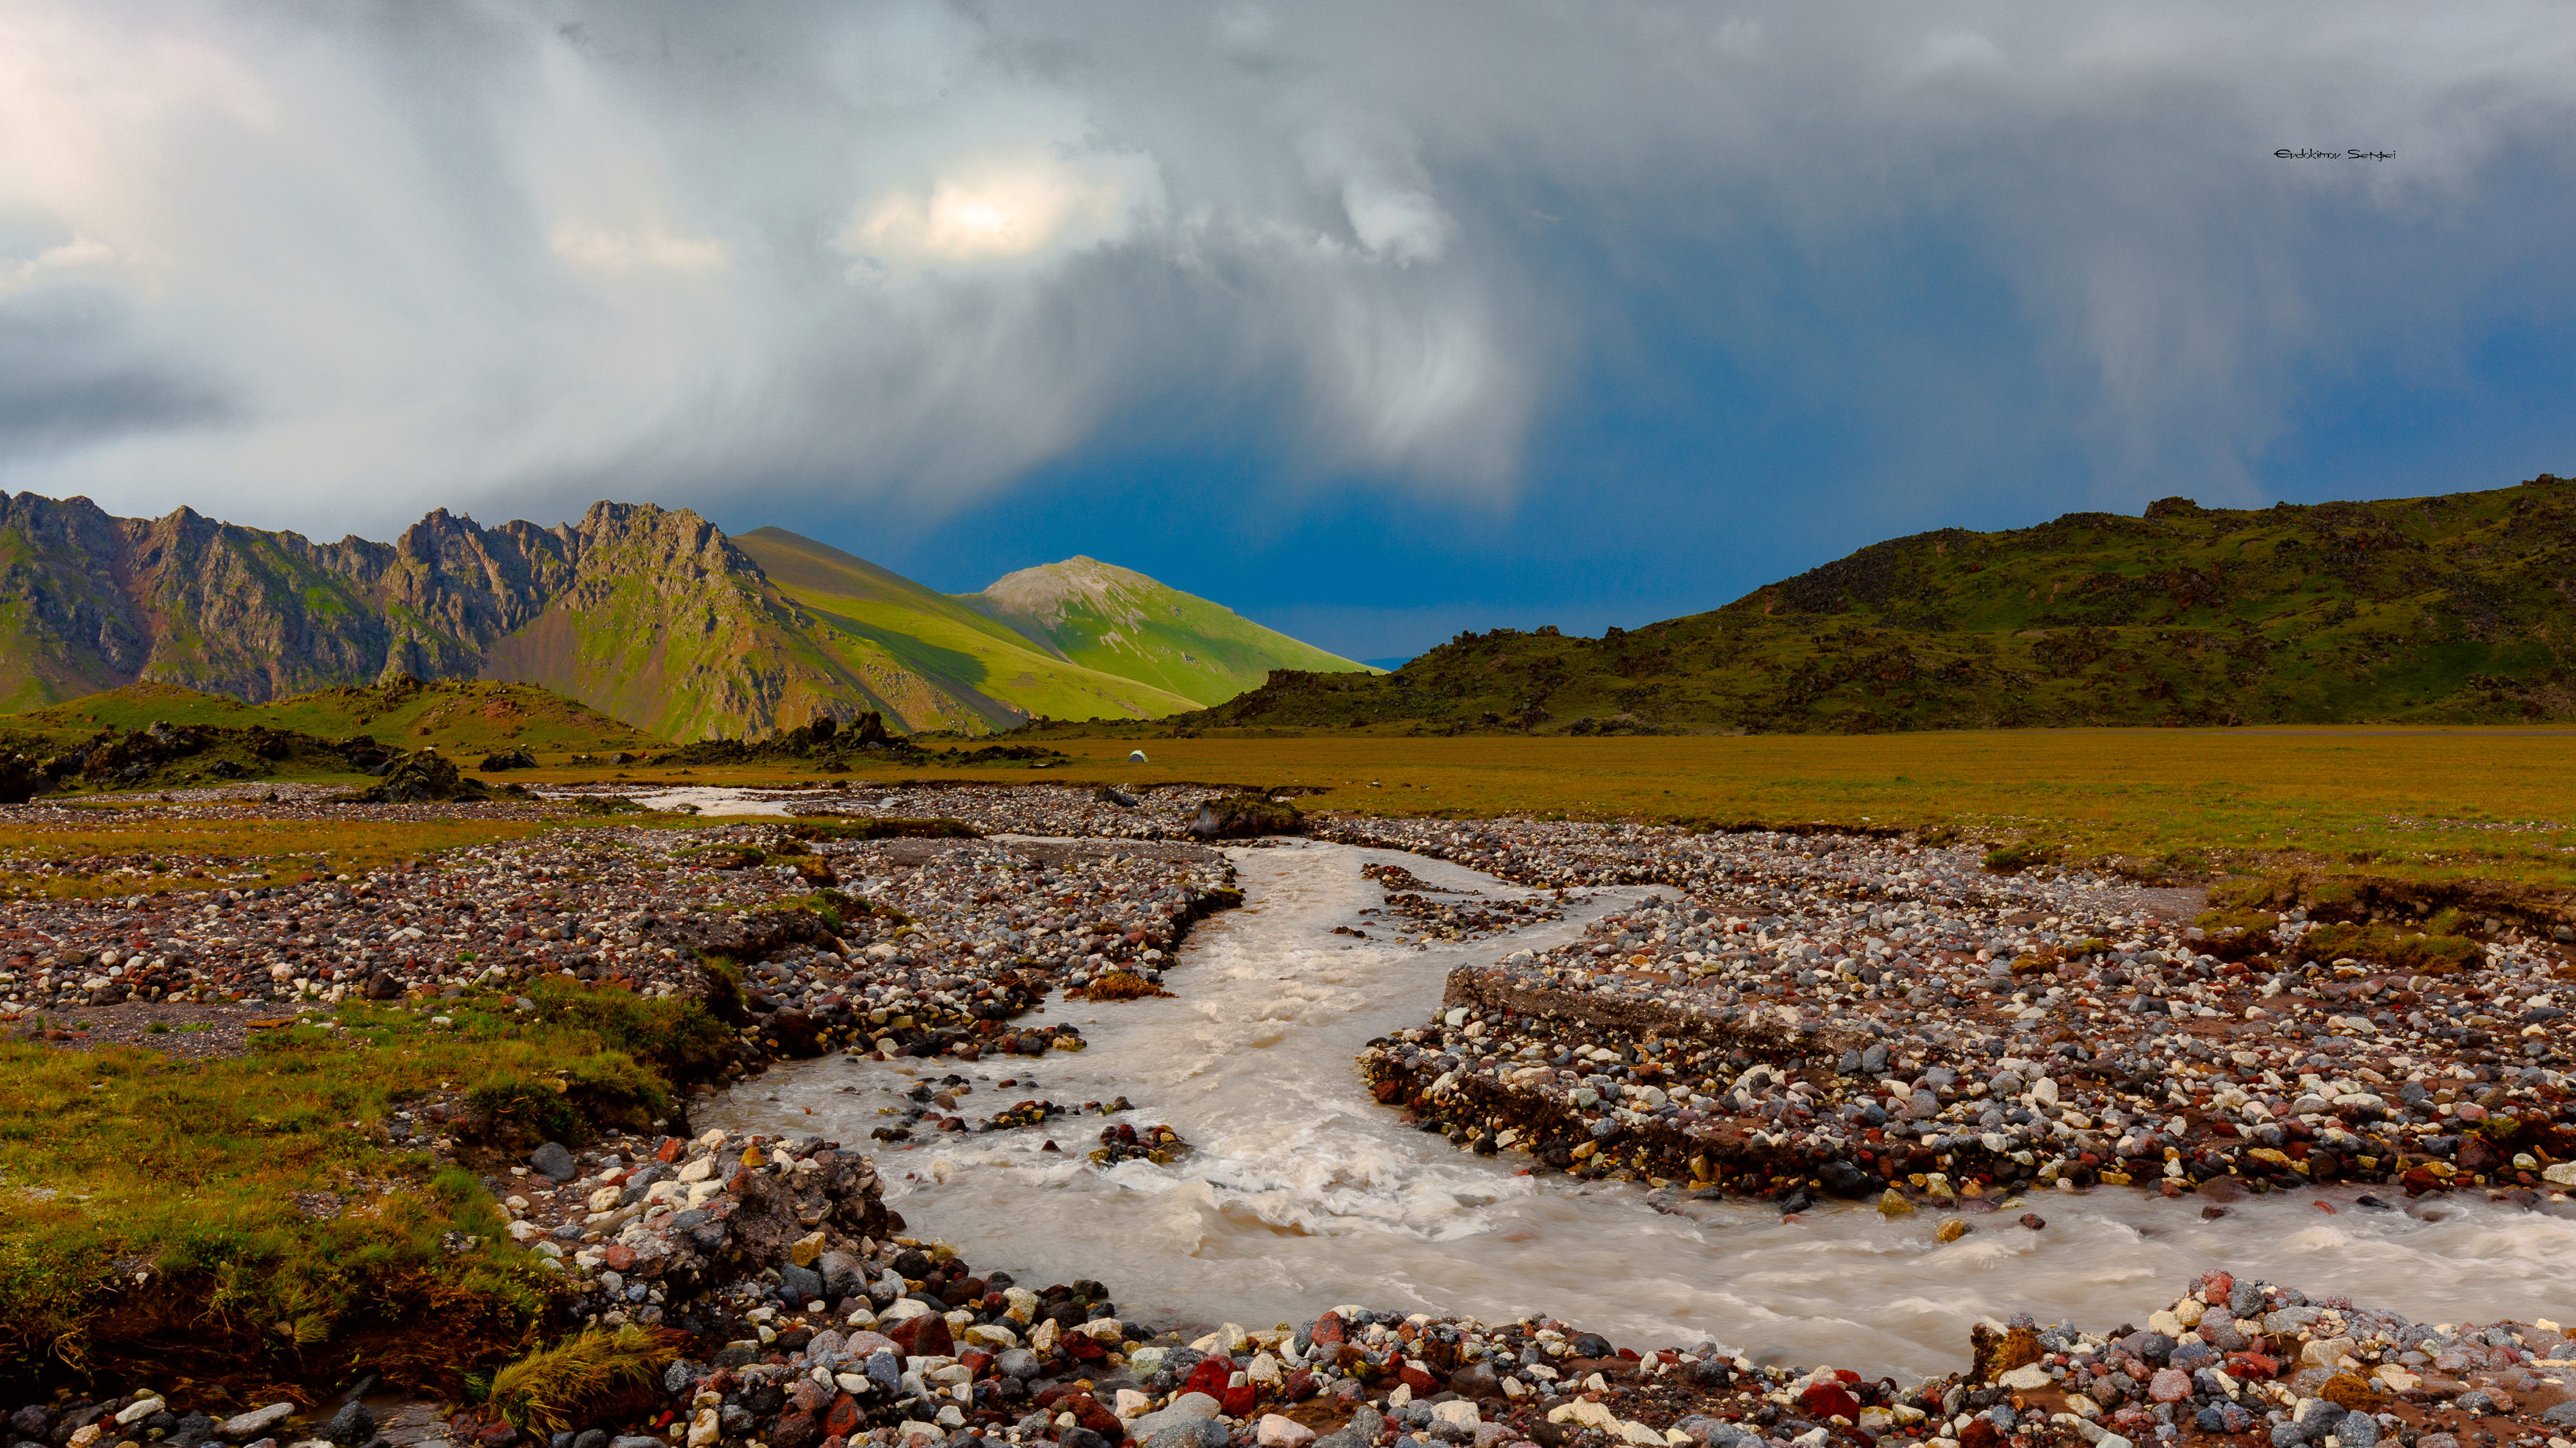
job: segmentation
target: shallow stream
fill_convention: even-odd
[[[953,1242],[974,1266],[1041,1283],[1096,1277],[1110,1285],[1125,1317],[1267,1327],[1338,1305],[1463,1311],[1493,1321],[1541,1311],[1637,1347],[1716,1342],[1765,1360],[1931,1375],[1962,1366],[1971,1321],[2023,1311],[2096,1329],[2144,1320],[2201,1270],[2213,1265],[2438,1321],[2576,1316],[2576,1221],[2468,1199],[2364,1211],[2348,1189],[2239,1200],[2222,1220],[2202,1221],[2197,1204],[2114,1190],[2033,1193],[1947,1246],[1934,1242],[1935,1214],[1883,1219],[1869,1204],[1836,1204],[1788,1222],[1762,1203],[1684,1201],[1658,1212],[1643,1186],[1518,1175],[1526,1159],[1463,1153],[1368,1098],[1352,1060],[1369,1038],[1428,1019],[1450,969],[1574,937],[1585,920],[1649,891],[1605,891],[1569,902],[1566,920],[1471,944],[1419,947],[1388,938],[1391,923],[1358,914],[1383,895],[1359,870],[1370,859],[1401,863],[1428,884],[1510,897],[1527,893],[1458,866],[1397,853],[1304,842],[1234,851],[1247,903],[1199,925],[1164,978],[1177,999],[1055,1005],[1044,1018],[1079,1021],[1089,1049],[1032,1061],[892,1063],[836,1057],[781,1066],[699,1112],[701,1126],[816,1133],[870,1146],[912,1232]],[[1169,1166],[1089,1163],[1104,1118],[1074,1115],[1023,1129],[877,1146],[868,1135],[915,1083],[956,1075],[969,1088],[954,1112],[972,1122],[1031,1098],[1071,1105],[1126,1096],[1135,1110],[1107,1120],[1169,1124],[1198,1149]],[[2015,1219],[2035,1210],[2047,1226],[2028,1231]]]

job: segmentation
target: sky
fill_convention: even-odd
[[[0,0],[0,485],[157,517],[175,508],[320,537],[389,537],[429,508],[554,523],[601,497],[696,508],[727,529],[787,526],[954,592],[1076,552],[1133,567],[1354,658],[1405,656],[1466,628],[1632,625],[1704,609],[1878,539],[1947,525],[1999,529],[2181,493],[2213,506],[2420,494],[2575,472],[2576,31],[2561,4],[1631,3],[1609,0],[1238,3],[504,3],[500,0]]]

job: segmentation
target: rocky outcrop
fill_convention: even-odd
[[[326,686],[371,684],[390,678],[496,678],[542,685],[668,737],[761,733],[819,714],[861,720],[884,702],[804,641],[815,622],[777,592],[755,562],[701,516],[647,504],[596,503],[578,523],[547,528],[521,521],[490,528],[440,509],[388,544],[348,537],[334,544],[215,521],[184,508],[157,520],[113,518],[85,498],[57,500],[22,493],[0,501],[0,703],[36,705],[149,679],[260,702]]]

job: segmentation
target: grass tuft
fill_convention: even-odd
[[[491,1379],[487,1406],[505,1422],[523,1432],[544,1436],[615,1417],[634,1399],[649,1394],[663,1370],[677,1355],[677,1347],[663,1336],[633,1323],[608,1331],[593,1329],[504,1365]]]

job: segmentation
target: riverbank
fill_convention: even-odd
[[[1234,902],[1233,866],[1222,855],[1198,846],[1137,840],[1135,834],[1176,833],[1196,798],[1175,793],[1169,800],[1149,792],[1132,808],[1076,790],[904,792],[899,805],[909,814],[936,800],[942,812],[1005,830],[1014,825],[1059,829],[1094,815],[1123,838],[1073,844],[950,836],[893,840],[848,838],[828,816],[763,824],[708,824],[685,834],[662,828],[588,830],[524,842],[473,846],[431,868],[384,871],[361,879],[299,882],[293,888],[173,901],[13,903],[12,938],[24,959],[11,958],[20,1029],[44,1042],[27,1044],[62,1075],[57,1108],[68,1120],[89,1096],[59,1068],[72,1028],[105,1011],[208,1009],[216,1005],[272,1010],[305,1023],[244,1028],[245,1052],[185,1069],[212,1072],[229,1062],[268,1081],[292,1065],[292,1074],[346,1081],[358,1064],[400,1063],[377,1094],[299,1093],[291,1112],[246,1111],[229,1129],[254,1148],[286,1149],[302,1169],[361,1173],[376,1152],[409,1154],[474,1217],[426,1238],[446,1260],[478,1253],[536,1287],[543,1304],[519,1329],[513,1350],[619,1328],[656,1335],[633,1350],[655,1359],[658,1390],[649,1406],[634,1398],[603,1407],[579,1425],[654,1429],[653,1442],[763,1443],[771,1448],[804,1448],[793,1440],[810,1427],[812,1443],[864,1432],[900,1442],[904,1437],[1051,1437],[1070,1448],[1087,1448],[1075,1430],[1122,1438],[1120,1372],[1140,1399],[1123,1403],[1140,1411],[1172,1411],[1156,1398],[1185,1398],[1186,1374],[1158,1384],[1154,1372],[1178,1363],[1175,1352],[1208,1352],[1201,1333],[1179,1339],[1117,1316],[1110,1292],[1086,1278],[1056,1295],[941,1265],[940,1251],[886,1213],[876,1171],[845,1140],[787,1133],[691,1135],[687,1115],[689,1093],[760,1075],[775,1061],[827,1051],[998,1073],[1080,1059],[1082,1025],[1072,1020],[1034,1021],[1051,993],[1060,1005],[1075,992],[1105,1000],[1169,989],[1188,999],[1186,971],[1173,974],[1176,953],[1195,921]],[[1381,843],[1478,865],[1550,890],[1570,885],[1619,884],[1693,892],[1687,911],[1678,897],[1652,916],[1640,905],[1570,928],[1580,938],[1497,968],[1495,992],[1518,990],[1405,1041],[1417,1074],[1443,1057],[1458,1056],[1439,1073],[1482,1079],[1489,1045],[1510,1043],[1509,1060],[1545,1059],[1550,1074],[1529,1077],[1531,1099],[1558,1100],[1548,1093],[1563,1088],[1556,1110],[1572,1109],[1590,1131],[1602,1119],[1647,1132],[1646,1119],[1704,1109],[1659,1081],[1696,1085],[1711,1079],[1637,1070],[1669,1064],[1650,1048],[1614,1068],[1621,1046],[1660,1045],[1691,1006],[1713,1031],[1737,1030],[1724,1044],[1728,1062],[1757,1039],[1745,1030],[1781,1035],[1792,1028],[1750,1017],[1731,1022],[1719,1018],[1766,1001],[1810,1003],[1817,1019],[1801,1016],[1789,1056],[1806,1062],[1792,1069],[1842,1079],[1841,1052],[1830,1063],[1813,1061],[1863,1020],[1910,1029],[1870,1007],[1898,1000],[1919,1014],[1965,1012],[1947,1040],[1898,1038],[1898,1069],[1918,1055],[1933,1106],[1908,1151],[1948,1146],[1950,1202],[1974,1201],[1957,1139],[1988,1110],[1943,1114],[1996,1095],[1992,1076],[1982,1098],[1971,1090],[1945,1102],[1930,1073],[1948,1059],[2004,1059],[1984,1051],[1999,1042],[2013,1061],[2052,1011],[2081,1011],[2081,994],[2064,989],[2124,952],[2068,956],[2062,949],[2051,965],[2077,967],[2034,1022],[2023,1020],[2043,995],[2013,1003],[1990,971],[1980,978],[1970,965],[1992,966],[2002,959],[1995,942],[2033,943],[2035,957],[2064,942],[2039,939],[2085,921],[2085,892],[2126,886],[2069,878],[2045,882],[1986,876],[1969,856],[1884,843],[1816,841],[1785,836],[1694,836],[1681,832],[1507,822],[1468,833],[1453,825],[1423,826],[1420,838],[1390,841],[1381,823],[1324,820],[1318,834]],[[1821,1428],[1829,1438],[1850,1435],[1830,1420],[1848,1418],[1851,1432],[1946,1437],[1945,1428],[1976,1448],[1974,1425],[1957,1422],[1975,1393],[2002,1390],[1983,1379],[1944,1385],[1928,1405],[1922,1391],[1862,1405],[1888,1411],[1875,1429],[1849,1413],[1820,1415],[1800,1399],[1820,1383],[1812,1378],[1789,1395],[1799,1410],[1762,1422],[1763,1407],[1805,1375],[1735,1365],[1708,1367],[1712,1354],[1679,1349],[1624,1378],[1619,1364],[1647,1361],[1578,1353],[1591,1366],[1569,1386],[1544,1374],[1496,1373],[1494,1398],[1472,1423],[1437,1410],[1478,1396],[1485,1380],[1471,1376],[1462,1387],[1456,1375],[1508,1352],[1514,1364],[1534,1350],[1545,1367],[1573,1352],[1573,1330],[1508,1324],[1488,1326],[1437,1313],[1361,1322],[1356,1313],[1335,1323],[1362,1340],[1346,1362],[1341,1346],[1318,1358],[1315,1335],[1333,1330],[1318,1318],[1303,1342],[1244,1343],[1224,1372],[1223,1391],[1206,1395],[1222,1411],[1230,1396],[1269,1370],[1258,1359],[1266,1351],[1281,1369],[1223,1429],[1229,1441],[1259,1441],[1266,1418],[1326,1433],[1343,1431],[1364,1402],[1399,1416],[1430,1410],[1424,1423],[1401,1423],[1417,1432],[1492,1444],[1530,1440],[1545,1448],[1586,1433],[1637,1440],[1626,1424],[1645,1424],[1668,1439],[1685,1417],[1736,1424],[1785,1442]],[[265,1340],[283,1335],[287,1350],[299,1345],[293,1313],[252,1322],[241,1366],[228,1375],[195,1372],[204,1405],[165,1379],[157,1382],[134,1358],[118,1369],[135,1387],[162,1386],[160,1408],[135,1414],[120,1429],[145,1424],[134,1442],[185,1438],[187,1414],[171,1404],[253,1407],[261,1385],[287,1386],[316,1405],[349,1384]],[[1412,945],[1489,937],[1544,922],[1556,912],[1550,897],[1472,900],[1411,872],[1382,875],[1382,913],[1350,928],[1385,933]],[[1868,894],[1851,877],[1859,866],[1899,879],[1909,873],[1948,889],[1869,898],[1909,906],[1954,897],[1945,907],[1986,913],[1960,919],[1988,932],[1981,963],[1972,951],[1842,949],[1829,957],[1824,945],[1855,933],[1857,921],[1843,908]],[[2119,967],[2168,988],[2136,995],[2168,1002],[2166,1036],[2172,1023],[2216,1018],[2170,1015],[2172,1001],[2215,1011],[2233,997],[2178,957],[2191,927],[2156,913],[2156,901],[2128,895],[2110,912],[2151,932]],[[979,1120],[929,1089],[878,1128],[874,1153],[975,1132],[1012,1130],[1080,1106],[1032,1097]],[[688,1064],[652,1064],[659,1057],[640,1046],[619,1053],[588,1018],[585,1002],[651,1004],[679,1019],[712,1021]],[[178,1066],[114,1051],[117,1109],[82,1121],[110,1142],[154,1105],[199,1089],[240,1084],[210,1073],[192,1083]],[[128,1223],[102,1222],[86,1191],[38,1184],[19,1148],[0,1142],[0,1190],[56,1192],[63,1218],[100,1229],[82,1249],[111,1267],[132,1255]],[[522,1048],[597,1061],[590,1085],[529,1070],[514,1092],[485,1089],[496,1083],[469,1054]],[[2482,989],[2511,983],[2522,1002],[2544,956],[2523,940],[2486,943],[2460,978]],[[390,1178],[351,1213],[356,1194],[340,1188],[339,1216],[305,1220],[345,1220],[355,1226],[410,1211],[424,1187],[417,1179]],[[1816,1119],[1815,1106],[1859,1107],[1858,1095],[1824,1099],[1786,1086],[1765,1118],[1799,1148],[1812,1139],[1793,1135]],[[2561,1085],[2547,1040],[2517,1071],[2540,1070],[2543,1076],[2496,1083],[2536,1121]],[[2073,1442],[2087,1435],[2073,1425],[2022,1417],[2032,1406],[2000,1398],[1977,1407],[2011,1409],[2009,1424],[1982,1419],[2002,1437]],[[1728,1119],[1761,1117],[1770,1082],[1730,1079],[1726,1099],[1705,1090],[1693,1092],[1713,1104],[1747,1108]],[[49,1415],[28,1439],[74,1448],[69,1439],[99,1421],[65,1427],[69,1397],[35,1405]],[[2407,1039],[2405,1055],[2431,1064],[2488,1065],[2468,1058],[2489,1043],[2442,1039],[2454,1053]],[[1456,1360],[1435,1365],[1436,1352],[1404,1356],[1425,1376],[1419,1388],[1386,1351],[1398,1342],[1456,1343]],[[612,1053],[652,1068],[633,1080],[635,1095],[611,1112],[607,1081]],[[499,1427],[547,1435],[535,1420],[451,1424],[451,1435],[504,1443]],[[1760,894],[1770,913],[1734,916],[1754,929],[1690,934],[1728,919],[1716,908]],[[174,1293],[202,1264],[156,1257],[153,1290]],[[905,1322],[937,1317],[959,1352],[918,1352],[925,1323],[896,1335]],[[2090,1348],[2073,1336],[2062,1367],[2120,1362],[2099,1338]],[[1927,1206],[1947,1205],[1928,1180],[1902,1183],[1899,1194]],[[1728,953],[1705,948],[1717,935],[1750,935],[1755,949]],[[1632,1040],[1609,1036],[1613,1007],[1639,1024]],[[2125,1349],[2128,1361],[2160,1371],[2151,1342]],[[1677,981],[1704,986],[1706,1000],[1668,1000]],[[580,1026],[599,1038],[586,1048],[549,1032]],[[2015,1110],[2028,1110],[2040,1075],[2023,1076]],[[1588,1173],[1653,1175],[1631,1159]],[[1828,970],[1807,965],[1777,974],[1813,946]],[[835,810],[885,809],[879,800],[836,799]],[[1302,1401],[1290,1391],[1296,1368],[1317,1391]],[[1572,1073],[1571,1047],[1587,1045],[1591,1069]],[[1674,1396],[1672,1378],[1698,1373],[1691,1386],[1705,1391]],[[1048,1391],[1087,1379],[1091,1387],[1041,1403]],[[117,1448],[104,1427],[78,1448]],[[1161,1345],[1162,1364],[1141,1371],[1143,1348]],[[1584,1039],[1563,1031],[1578,1009],[1596,1017],[1579,1022]],[[314,1346],[346,1345],[324,1322]],[[1047,1354],[1038,1357],[1041,1318],[1053,1323]],[[1720,1041],[1703,1042],[1701,1059],[1678,1064],[1705,1067]],[[1757,1189],[1777,1193],[1789,1174],[1773,1173]],[[460,1232],[475,1243],[449,1253],[447,1233]],[[415,1339],[429,1339],[426,1318],[404,1324]],[[1436,1075],[1423,1080],[1423,1105],[1435,1105]],[[2277,948],[2283,928],[2317,921],[2285,921],[2266,932]],[[1938,1415],[1954,1388],[1961,1388],[1960,1409]],[[1923,1420],[1904,1422],[1896,1407],[1910,1401]],[[2215,1391],[2250,1415],[2258,1411],[2222,1387]],[[2296,1405],[2258,1404],[2263,1421]],[[149,1216],[134,1196],[120,1204],[135,1217]],[[2073,1190],[2083,1183],[2063,1166],[2056,1177]],[[1828,980],[1848,982],[1829,999],[1818,990]],[[2427,1116],[2458,1121],[2460,1103]],[[1914,1051],[1917,1044],[1959,1054],[1940,1058]],[[1602,946],[1619,956],[1619,968],[1603,968]],[[1294,1439],[1288,1428],[1268,1425],[1272,1440]],[[1503,1129],[1479,1125],[1497,1150]],[[2052,905],[2050,914],[2018,922],[2037,905]],[[1710,1174],[1707,1189],[1742,1188]],[[1941,987],[1930,999],[1911,1001],[1913,990]],[[1719,1441],[1714,1426],[1697,1429],[1700,1441]],[[1881,1146],[1860,1129],[1850,1144]],[[877,1333],[895,1345],[881,1348],[862,1334]],[[1346,1421],[1301,1421],[1341,1411]],[[657,1081],[668,1091],[660,1101],[646,1089]],[[2523,1367],[2504,1359],[2481,1372]],[[2477,1105],[2488,1121],[2509,1113]],[[450,1041],[467,1055],[438,1056]],[[1877,982],[1860,979],[1863,966],[1881,973]],[[535,1156],[551,1142],[564,1156]],[[954,1421],[942,1423],[938,1409],[954,1407]],[[1755,978],[1780,988],[1766,997]],[[1577,1092],[1595,1093],[1593,1102],[1573,1102]],[[720,1245],[704,1240],[705,1228],[717,1231]],[[814,1336],[782,1348],[798,1331]],[[1520,1394],[1502,1386],[1504,1376],[1523,1388]]]

